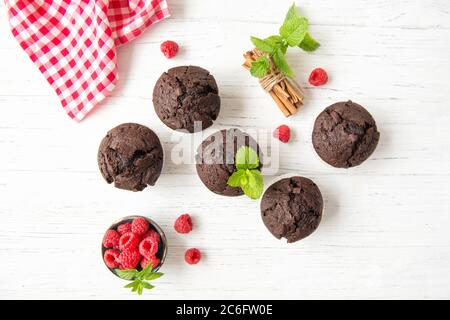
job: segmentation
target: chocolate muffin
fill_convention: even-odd
[[[172,129],[177,130],[186,130],[191,133],[205,129],[211,126],[218,116],[220,111],[220,98],[218,94],[218,86],[213,76],[206,70],[202,68],[194,66],[183,66],[170,69],[160,77],[155,86],[153,94],[153,102],[156,113],[163,123]],[[196,121],[199,127],[195,127]]]
[[[323,205],[323,201],[321,193],[318,187],[309,179],[300,176],[280,180],[269,187],[264,194],[261,203],[261,212],[263,221],[267,228],[277,239],[286,238],[289,244],[305,238],[312,234],[318,227],[322,217]]]
[[[209,190],[219,195],[232,197],[236,196],[240,196],[244,194],[240,187],[230,187],[227,183],[230,176],[236,171],[235,160],[236,152],[243,146],[247,146],[258,152],[260,160],[260,169],[262,168],[263,158],[259,147],[256,141],[250,136],[237,129],[220,130],[204,140],[197,150],[196,161],[196,167],[199,178]]]
[[[114,182],[115,187],[122,189],[133,191],[143,191],[148,185],[154,186],[161,173],[163,165],[163,150],[159,138],[153,131],[146,127],[138,124],[130,123],[126,123],[118,126],[107,133],[106,137],[102,141],[98,153],[98,164],[101,172],[106,181],[110,184]]]
[[[358,166],[368,159],[377,147],[380,135],[377,129],[375,121],[369,112],[361,106],[351,101],[335,103],[327,108],[320,114],[316,120],[312,136],[312,141],[315,149],[318,154],[324,161],[333,166],[339,168],[348,168]]]

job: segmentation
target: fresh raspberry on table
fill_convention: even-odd
[[[286,125],[281,125],[274,131],[273,136],[278,139],[282,142],[284,143],[288,143],[290,141],[291,133],[290,128]]]
[[[141,261],[142,257],[137,249],[136,248],[134,249],[128,249],[121,252],[118,258],[119,266],[120,269],[123,270],[135,269],[139,264],[140,260]]]
[[[154,255],[158,252],[158,248],[159,244],[158,243],[154,237],[147,237],[140,242],[139,247],[139,253],[144,257],[148,258]]]
[[[104,254],[104,261],[108,268],[112,268],[113,269],[118,267],[119,265],[119,260],[118,260],[120,253],[118,250],[108,249],[110,250],[106,250]]]
[[[328,81],[328,77],[327,73],[324,69],[320,68],[315,68],[311,73],[309,79],[309,83],[314,86],[320,86],[326,84]]]
[[[176,56],[179,50],[179,47],[177,43],[173,41],[166,41],[161,44],[161,49],[162,53],[166,56],[166,58],[170,59]]]
[[[185,260],[188,264],[195,265],[193,264],[198,264],[201,259],[201,254],[200,250],[196,249],[197,248],[193,248],[188,250],[187,250],[185,254]]]
[[[160,263],[160,259],[155,256],[150,256],[152,257],[146,258],[145,257],[141,260],[140,264],[143,269],[147,267],[151,262],[152,266],[152,269],[156,268]]]
[[[131,231],[135,234],[139,236],[143,235],[144,234],[148,231],[149,227],[149,222],[144,218],[139,217],[139,218],[134,219],[131,225]]]
[[[120,235],[119,234],[117,231],[109,229],[105,234],[102,242],[104,247],[107,248],[116,248],[119,244]]]
[[[174,227],[177,232],[181,234],[186,234],[192,231],[193,227],[192,220],[189,214],[182,214],[175,222],[175,223]]]
[[[139,236],[131,232],[129,232],[122,235],[119,240],[119,249],[123,251],[124,250],[136,249],[138,247],[139,243]]]
[[[150,237],[153,238],[159,243],[161,240],[161,238],[159,234],[154,230],[152,229],[150,230],[142,236],[142,240],[143,239]]]
[[[127,223],[125,223],[118,226],[117,228],[117,232],[121,235],[125,234],[126,233],[131,232],[131,222]]]

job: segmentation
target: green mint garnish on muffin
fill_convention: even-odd
[[[153,268],[151,264],[150,264],[141,271],[135,269],[125,270],[116,269],[115,272],[120,278],[128,281],[132,281],[124,287],[132,290],[132,292],[136,292],[140,295],[142,295],[144,289],[149,290],[155,288],[148,281],[156,280],[165,274],[158,272],[153,272]]]
[[[236,171],[229,177],[227,184],[232,187],[240,187],[244,193],[244,194],[254,200],[258,199],[261,197],[263,190],[263,178],[260,169],[260,160],[257,153],[251,148],[243,145],[237,152],[235,158]]]
[[[289,47],[298,47],[308,52],[314,51],[321,45],[308,33],[308,28],[309,24],[307,19],[299,15],[295,3],[290,8],[283,24],[279,30],[279,35],[275,35],[262,39],[255,37],[250,38],[255,47],[261,51],[266,53],[268,57],[264,56],[253,62],[250,71],[253,76],[260,78],[266,76],[273,67],[272,63],[285,75],[289,77],[295,77],[294,73],[287,62],[285,55]]]

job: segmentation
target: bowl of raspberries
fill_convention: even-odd
[[[102,245],[102,255],[105,265],[118,277],[117,270],[143,270],[151,264],[153,272],[157,271],[161,268],[167,253],[167,239],[161,227],[152,220],[146,217],[138,216],[130,216],[122,219],[118,222],[114,223],[106,232],[103,238]]]

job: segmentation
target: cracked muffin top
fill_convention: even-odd
[[[334,167],[341,168],[349,168],[357,166],[361,164],[370,157],[377,147],[380,136],[375,121],[369,112],[361,106],[351,101],[346,102],[339,102],[328,107],[320,114],[316,120],[312,136],[313,146],[320,157],[326,162]]]
[[[169,70],[161,75],[155,86],[153,93],[153,102],[156,113],[163,123],[172,129],[177,130],[185,130],[191,133],[203,130],[211,126],[218,116],[220,111],[220,98],[218,94],[218,86],[213,76],[206,70],[202,68],[194,66],[180,66]]]
[[[110,184],[114,182],[116,188],[138,192],[143,190],[148,186],[154,186],[161,173],[163,165],[163,150],[158,136],[150,129],[142,125],[131,123],[126,123],[118,126],[109,131],[106,136],[102,141],[98,153],[98,164],[101,172],[106,181]]]
[[[306,178],[298,176],[280,180],[269,187],[264,194],[261,203],[261,213],[263,221],[267,228],[277,239],[286,238],[289,243],[296,242],[309,236],[317,229],[321,221],[323,208],[323,199],[320,190],[314,182]]]

